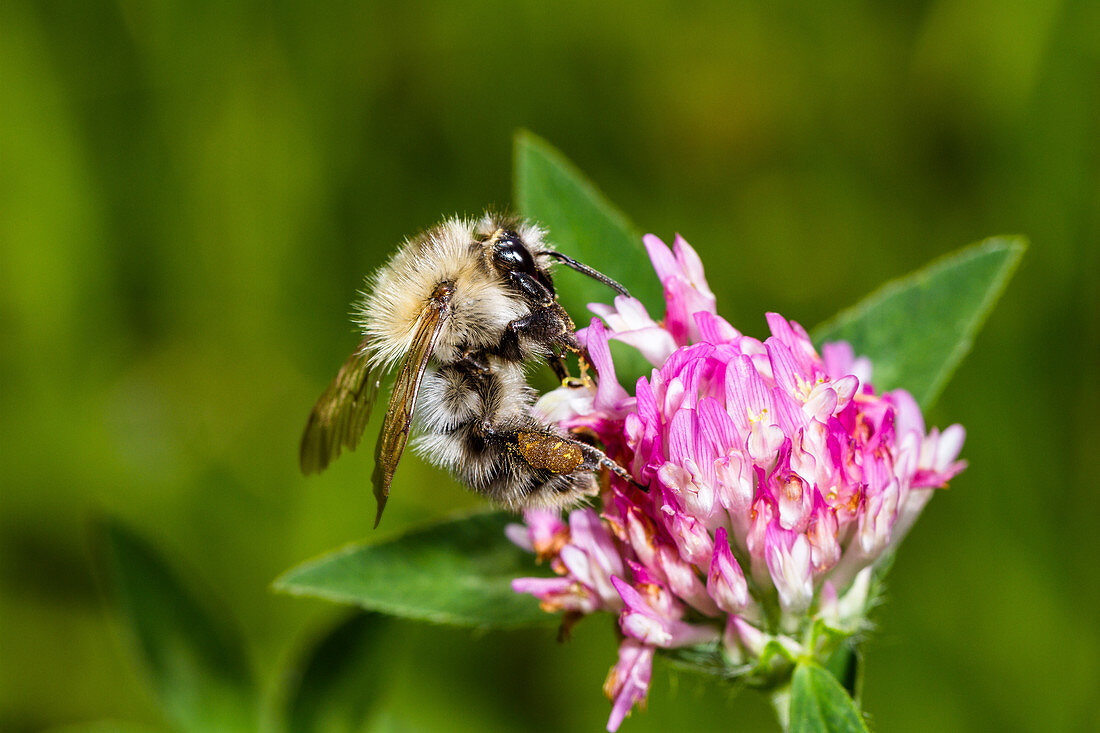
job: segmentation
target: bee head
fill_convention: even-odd
[[[500,229],[491,241],[491,254],[493,266],[508,279],[531,278],[547,289],[552,297],[555,293],[550,274],[545,268],[538,265],[531,250],[518,233],[510,229]]]

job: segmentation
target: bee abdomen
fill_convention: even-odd
[[[452,364],[439,367],[429,367],[425,374],[417,402],[416,417],[419,429],[426,433],[432,433],[452,430],[458,426],[479,418],[483,414],[484,402],[470,376]]]
[[[589,471],[579,470],[585,458],[577,446],[556,428],[541,423],[531,416],[532,393],[521,377],[520,369],[498,368],[488,375],[474,375],[453,364],[438,367],[425,374],[423,390],[425,407],[418,415],[420,435],[415,444],[416,451],[432,463],[448,470],[461,482],[499,504],[514,510],[532,506],[555,507],[571,504],[596,491],[595,476]]]

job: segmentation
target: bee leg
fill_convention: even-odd
[[[520,346],[520,334],[526,334],[534,317],[533,314],[520,319],[513,320],[508,323],[500,342],[496,349],[498,355],[505,360],[516,362],[523,361],[524,356]]]
[[[584,447],[584,452],[591,455],[586,455],[586,460],[590,460],[596,463],[596,467],[608,469],[617,476],[644,492],[648,493],[649,489],[635,480],[628,470],[610,458],[598,449],[578,441],[575,442]]]
[[[572,381],[563,357],[563,355],[554,353],[547,357],[548,364],[560,382],[564,385]]]
[[[552,307],[536,309],[526,316],[510,321],[507,325],[495,352],[505,360],[514,361],[523,361],[527,356],[521,346],[521,337],[541,346],[537,351],[547,350],[551,351],[562,348],[573,353],[580,353],[580,347],[572,330],[572,322],[560,307],[555,302]]]
[[[533,468],[546,470],[556,474],[569,474],[581,471],[595,471],[605,468],[643,491],[649,490],[634,480],[629,471],[611,459],[602,451],[581,441],[546,431],[529,429],[508,433],[495,433],[495,437],[506,439],[508,448],[519,455]],[[490,426],[483,425],[483,430],[491,430]]]
[[[455,363],[474,373],[485,375],[491,373],[492,369],[487,360],[483,351],[477,351],[467,350],[462,352]]]

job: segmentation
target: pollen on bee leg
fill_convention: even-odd
[[[583,463],[584,457],[580,447],[555,436],[533,432],[519,432],[516,443],[519,454],[534,468],[548,470],[556,474],[564,474],[573,473]]]

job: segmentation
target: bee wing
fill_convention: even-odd
[[[344,363],[333,380],[318,400],[311,413],[300,444],[300,469],[306,474],[320,471],[339,456],[343,449],[354,450],[359,443],[378,393],[382,375],[370,367],[368,350],[365,341]]]
[[[409,436],[416,399],[427,365],[449,313],[450,287],[440,286],[422,312],[417,324],[411,345],[396,375],[387,412],[375,451],[375,467],[372,479],[374,496],[377,502],[377,512],[374,527],[378,526],[389,494],[391,481]]]

